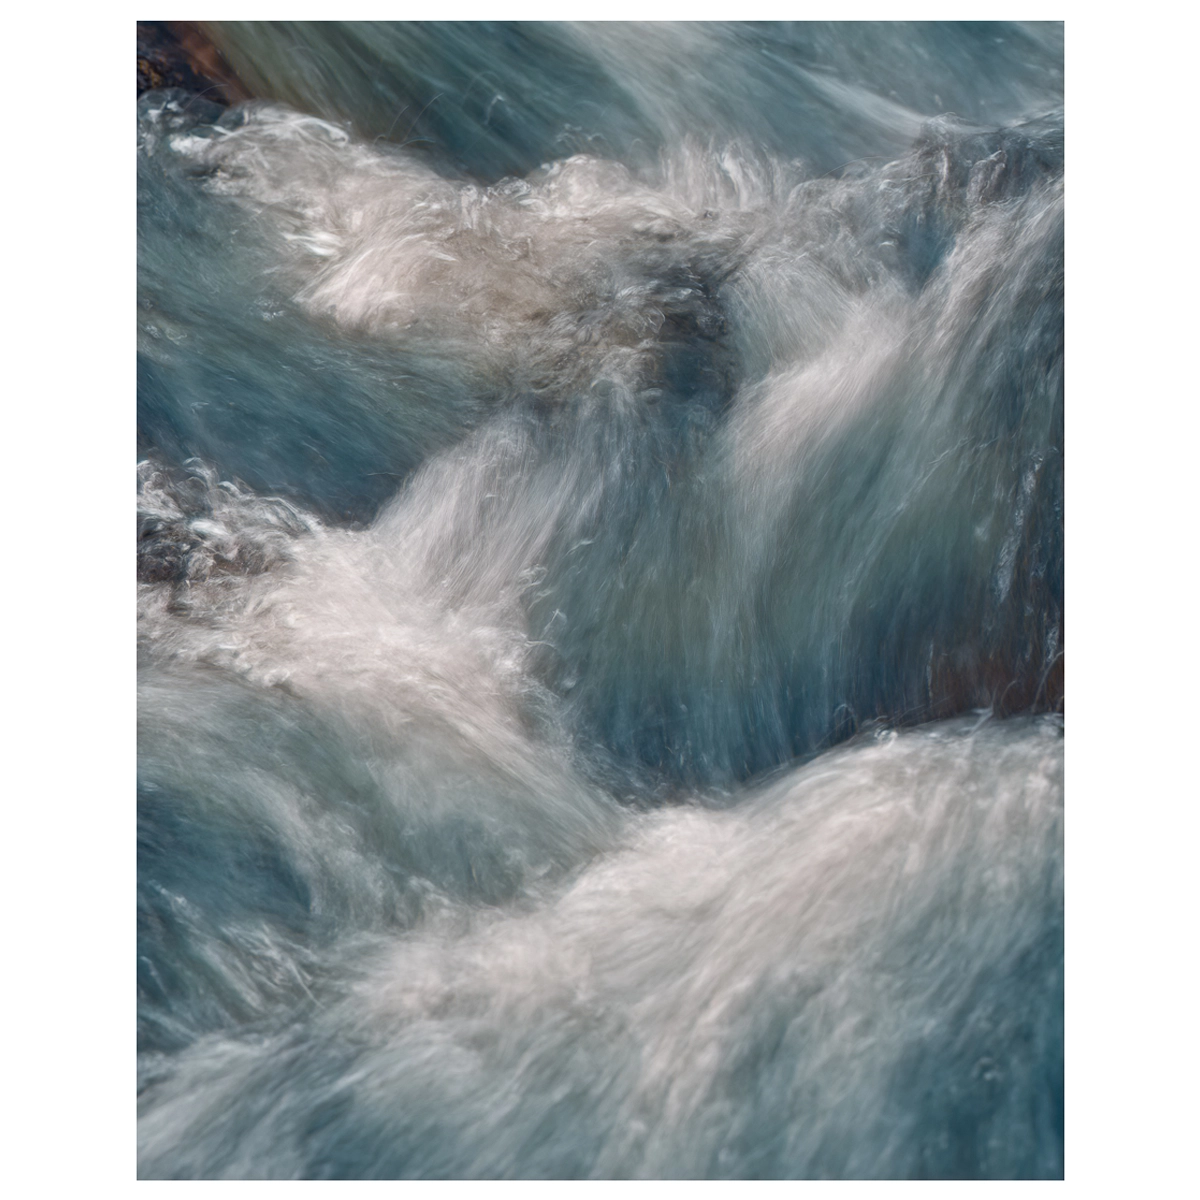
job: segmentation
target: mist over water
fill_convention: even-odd
[[[417,25],[330,22],[205,25],[254,99],[228,108],[179,90],[139,98],[139,1174],[144,1177],[429,1178],[1062,1177],[1063,153],[1061,25]]]

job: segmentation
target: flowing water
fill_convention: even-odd
[[[139,1173],[144,1177],[1050,1177],[1062,1175],[1063,157],[1061,25],[505,25],[237,23],[204,27],[255,99],[230,107],[178,90],[139,98]]]

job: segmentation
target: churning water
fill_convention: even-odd
[[[139,1166],[143,1177],[1025,1177],[1062,1175],[1063,154],[1061,25],[413,25],[250,23],[206,29],[257,99],[229,108],[174,90],[139,100]]]

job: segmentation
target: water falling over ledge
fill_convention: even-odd
[[[139,1174],[144,1177],[427,1178],[1062,1177],[1063,153],[1060,26],[448,26],[246,24],[203,27],[255,99],[227,106],[176,88],[139,97]]]

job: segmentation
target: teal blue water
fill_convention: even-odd
[[[175,91],[139,99],[139,1173],[144,1177],[460,1178],[1061,1177],[1062,1169],[1063,135],[1061,25],[590,25],[236,23],[205,28],[257,99],[231,108]]]

